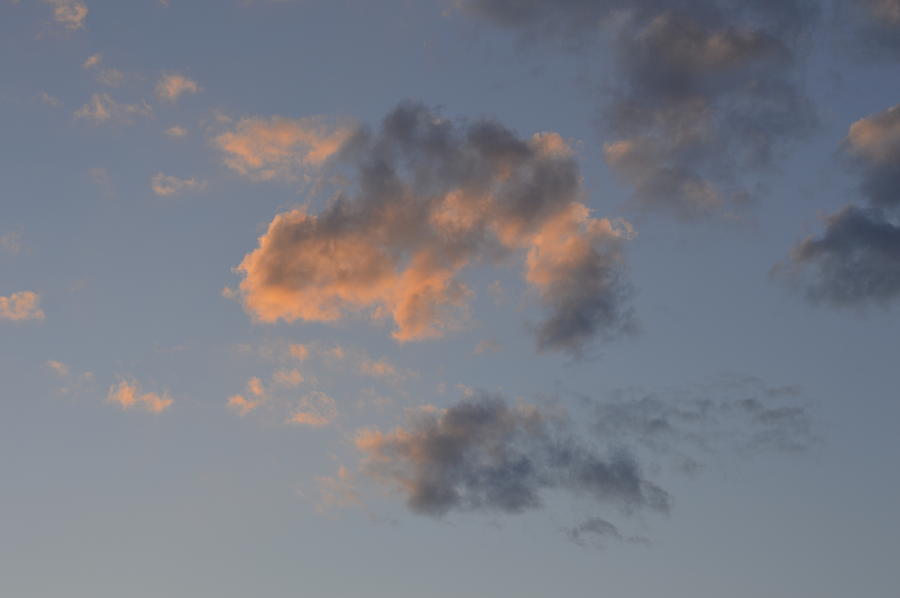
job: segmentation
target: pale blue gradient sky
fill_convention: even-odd
[[[900,551],[900,499],[896,309],[836,310],[812,306],[768,275],[799,238],[820,231],[819,217],[854,199],[856,180],[838,155],[850,123],[900,102],[897,63],[853,60],[826,13],[803,60],[802,83],[820,112],[821,125],[809,139],[793,144],[775,171],[757,177],[765,189],[743,222],[679,222],[661,214],[634,214],[625,204],[628,194],[603,164],[596,91],[611,74],[600,53],[584,54],[533,43],[460,14],[438,0],[249,2],[84,0],[90,11],[81,30],[55,24],[49,3],[26,0],[0,3],[0,207],[0,234],[19,233],[21,251],[0,251],[0,297],[24,290],[39,292],[45,320],[0,323],[0,595],[20,597],[381,596],[579,596],[703,598],[894,597],[900,584],[896,558]],[[352,318],[338,323],[255,324],[238,302],[221,295],[240,280],[233,270],[276,214],[309,200],[294,183],[248,181],[227,168],[211,139],[226,129],[214,117],[341,115],[374,127],[402,99],[439,107],[447,117],[493,117],[523,136],[553,130],[574,143],[590,206],[599,217],[627,217],[639,233],[626,249],[641,334],[603,345],[585,360],[535,352],[525,323],[538,317],[514,262],[504,269],[474,268],[465,275],[478,292],[466,327],[441,339],[402,344],[390,340],[390,325]],[[746,375],[769,387],[797,385],[819,440],[805,452],[739,455],[727,449],[709,455],[703,472],[651,471],[674,500],[670,515],[607,513],[623,530],[649,539],[649,544],[612,541],[602,550],[575,546],[560,530],[591,514],[590,507],[561,495],[548,495],[546,508],[520,515],[452,513],[441,520],[411,514],[399,496],[356,473],[363,506],[321,509],[316,479],[358,464],[352,436],[361,427],[400,425],[405,409],[426,404],[448,407],[463,395],[458,384],[537,402],[549,396],[574,405],[579,394],[602,399],[620,388],[637,387],[661,395]],[[298,367],[308,381],[285,396],[315,388],[334,398],[341,414],[329,427],[288,426],[272,415],[240,417],[225,405],[254,375],[266,380],[283,364],[261,357],[261,348],[307,343],[314,354]],[[144,391],[169,392],[175,404],[160,414],[121,409],[105,399],[119,377],[134,378]],[[98,125],[73,115],[96,92],[126,103],[149,102],[153,116]],[[164,104],[153,93],[162,72],[178,72],[196,81],[203,90]],[[206,189],[159,198],[150,188],[156,172],[206,181]],[[400,382],[367,379],[354,365],[366,354],[413,373]],[[119,87],[104,87],[82,63],[96,53],[126,76]],[[503,280],[507,301],[497,306],[486,290],[492,280]],[[370,395],[393,399],[386,408],[356,405]],[[320,353],[336,344],[350,355],[339,363]],[[474,347],[490,338],[502,349],[475,356]],[[189,130],[182,140],[163,134],[173,124]],[[56,376],[47,360],[67,364],[69,376]]]

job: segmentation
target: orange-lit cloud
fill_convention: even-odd
[[[145,102],[138,104],[129,104],[119,103],[106,93],[96,93],[91,96],[90,101],[75,112],[75,118],[92,121],[96,124],[100,124],[116,122],[130,124],[135,116],[151,116],[153,112],[151,107]]]
[[[557,133],[541,133],[523,140],[493,121],[456,124],[419,105],[402,105],[387,117],[381,133],[356,136],[348,150],[358,171],[359,194],[333,203],[317,215],[302,207],[277,215],[259,240],[259,247],[247,255],[235,270],[243,276],[238,292],[247,311],[260,321],[335,321],[357,312],[378,320],[391,319],[395,326],[392,337],[401,342],[439,337],[464,323],[472,291],[458,276],[467,265],[512,254],[526,254],[526,279],[536,289],[550,314],[541,347],[577,351],[593,336],[609,336],[625,327],[629,315],[622,301],[626,298],[622,242],[633,236],[627,224],[592,217],[582,201],[581,178],[571,149]]]
[[[193,94],[201,91],[201,87],[193,80],[183,75],[176,73],[166,73],[159,80],[156,87],[156,94],[158,98],[164,101],[172,102],[176,101],[179,97],[185,94]]]
[[[53,7],[53,17],[56,22],[71,30],[81,29],[83,26],[89,11],[85,3],[80,0],[42,0]]]
[[[39,304],[40,300],[39,294],[31,291],[20,291],[7,296],[0,296],[0,319],[15,321],[38,320],[44,319],[45,315]]]
[[[354,126],[343,123],[330,123],[318,118],[306,118],[294,119],[279,117],[266,118],[245,118],[238,121],[233,130],[224,133],[215,138],[214,145],[225,154],[225,162],[228,167],[242,175],[258,180],[284,179],[291,180],[298,178],[305,167],[320,165],[330,158],[342,146],[355,130]]]
[[[135,381],[121,380],[118,385],[114,385],[108,390],[107,401],[118,405],[124,410],[137,408],[153,413],[160,413],[170,407],[174,401],[167,393],[159,394],[152,392],[142,393]]]

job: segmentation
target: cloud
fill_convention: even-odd
[[[856,49],[861,51],[858,57],[866,61],[881,58],[895,59],[900,56],[900,0],[861,0],[854,2],[838,4],[838,17],[842,22],[852,24],[856,34]]]
[[[118,405],[124,410],[139,408],[152,413],[160,413],[170,407],[174,401],[167,393],[159,394],[151,392],[142,393],[136,381],[122,380],[118,384],[110,387],[107,396],[107,400]]]
[[[333,508],[346,508],[362,505],[362,499],[357,489],[352,475],[346,467],[340,466],[335,476],[323,476],[316,479],[320,495],[320,502],[318,506],[321,511]]]
[[[11,255],[18,255],[22,250],[23,245],[22,240],[22,233],[19,231],[12,231],[1,235],[0,236],[0,250],[1,250]]]
[[[555,133],[539,133],[524,139],[492,120],[454,122],[419,104],[402,104],[388,114],[377,133],[360,128],[341,148],[331,148],[354,173],[352,191],[341,193],[319,214],[302,207],[275,216],[258,245],[235,270],[243,276],[239,289],[244,308],[260,321],[336,321],[360,311],[377,320],[392,319],[395,339],[401,342],[440,337],[465,321],[472,291],[457,275],[472,262],[496,262],[510,255],[525,256],[525,278],[535,290],[548,315],[536,328],[539,348],[578,353],[595,338],[609,339],[631,331],[633,321],[623,251],[633,232],[627,222],[592,217],[582,200],[584,195],[576,159],[567,144]],[[259,154],[283,155],[281,141]]]
[[[810,448],[816,442],[811,416],[805,404],[797,399],[802,392],[794,387],[772,387],[753,377],[727,377],[712,383],[692,385],[658,391],[635,388],[617,390],[608,398],[583,397],[586,409],[583,419],[597,437],[627,447],[636,452],[643,450],[672,461],[678,469],[692,471],[700,466],[702,458],[725,450],[739,454],[765,452],[786,453],[799,452]]]
[[[90,101],[75,112],[75,118],[90,120],[97,124],[117,122],[127,124],[132,123],[135,116],[151,116],[153,112],[149,104],[143,101],[139,104],[129,104],[119,103],[106,93],[93,93]]]
[[[289,347],[289,352],[291,356],[301,362],[306,360],[309,356],[309,351],[308,347],[302,344],[291,344]]]
[[[819,236],[808,237],[792,248],[788,260],[772,269],[774,276],[802,289],[809,300],[837,307],[862,307],[872,303],[887,305],[900,297],[900,185],[900,106],[896,106],[853,123],[844,144],[845,155],[860,178],[859,193],[866,202],[865,206],[849,205],[824,219],[825,231]]]
[[[320,391],[314,391],[302,397],[298,402],[294,410],[287,419],[287,423],[302,425],[313,427],[323,427],[328,425],[334,421],[338,416],[338,410],[336,402],[328,395]]]
[[[59,107],[62,105],[62,101],[54,96],[46,92],[40,92],[37,97],[44,104],[51,107]]]
[[[300,371],[296,369],[282,369],[274,372],[273,377],[273,381],[280,386],[288,388],[293,388],[298,386],[303,383],[304,378]]]
[[[476,346],[473,352],[476,355],[480,355],[488,353],[498,352],[502,349],[502,345],[494,339],[486,339],[479,342]]]
[[[712,214],[736,214],[751,198],[746,178],[777,163],[784,142],[805,136],[817,121],[812,104],[800,89],[796,79],[794,42],[816,15],[815,4],[802,0],[740,2],[729,0],[700,0],[676,5],[660,0],[640,0],[628,3],[611,0],[573,0],[565,2],[507,2],[503,0],[463,0],[457,4],[465,12],[528,35],[533,40],[562,40],[583,50],[611,55],[617,76],[603,99],[602,120],[606,142],[603,156],[615,174],[633,189],[632,204],[642,210],[666,211],[686,220]],[[600,40],[608,44],[611,52],[595,47]]]
[[[183,75],[176,73],[165,73],[161,77],[156,86],[156,95],[161,100],[170,102],[174,102],[181,96],[185,94],[192,94],[200,92],[202,89],[196,82]]]
[[[46,364],[53,372],[59,376],[64,377],[69,374],[69,366],[61,362],[53,360],[48,360]]]
[[[83,26],[89,11],[85,3],[80,0],[42,0],[53,7],[53,16],[55,21],[68,29],[73,30],[81,29]]]
[[[102,54],[97,53],[90,56],[83,62],[82,67],[85,69],[91,69],[96,67],[100,65],[102,61]]]
[[[247,384],[247,391],[250,396],[255,398],[249,399],[242,395],[234,395],[229,398],[227,402],[227,406],[238,413],[242,417],[253,411],[262,405],[266,401],[264,385],[258,377],[252,377]]]
[[[303,172],[305,167],[321,165],[336,153],[354,132],[356,126],[345,123],[329,122],[319,118],[306,118],[294,119],[279,117],[266,118],[244,118],[236,123],[233,130],[221,134],[214,139],[214,145],[225,154],[225,164],[238,173],[256,180],[297,180]]]
[[[199,180],[193,177],[189,179],[182,179],[174,176],[166,175],[160,172],[155,174],[151,179],[151,188],[155,194],[162,197],[166,197],[185,192],[196,192],[204,190],[207,185],[206,181]]]
[[[557,413],[545,412],[531,406],[511,405],[500,396],[476,393],[446,410],[420,410],[406,425],[388,433],[369,429],[358,433],[355,444],[364,456],[362,469],[367,474],[393,487],[405,497],[409,508],[419,514],[440,517],[450,512],[479,510],[507,513],[519,513],[541,507],[547,491],[561,491],[603,505],[613,505],[627,512],[642,510],[667,511],[670,497],[660,487],[646,479],[637,463],[627,452],[615,451],[605,454],[576,434],[572,422]]]
[[[163,132],[168,136],[174,138],[182,138],[186,137],[188,133],[187,129],[178,125],[170,127]]]
[[[39,294],[31,291],[20,291],[7,296],[0,296],[0,320],[20,321],[33,320],[41,320],[45,318],[45,314],[39,305],[40,299]]]

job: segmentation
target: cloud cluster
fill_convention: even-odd
[[[614,172],[633,188],[633,201],[638,208],[669,211],[685,219],[713,213],[732,213],[753,198],[745,182],[746,174],[769,166],[776,161],[782,141],[803,136],[815,123],[813,107],[795,82],[793,46],[798,34],[815,15],[814,4],[805,0],[746,2],[734,0],[699,0],[687,4],[654,0],[569,0],[558,2],[509,2],[502,0],[460,0],[461,10],[539,38],[589,39],[598,36],[609,42],[617,78],[602,109],[605,134],[613,139],[605,144],[604,157]]]
[[[45,3],[50,4],[53,8],[53,16],[55,21],[68,29],[73,30],[81,29],[83,26],[89,11],[85,3],[80,0],[44,0]]]
[[[31,320],[41,320],[45,318],[45,315],[39,304],[40,300],[39,294],[31,291],[20,291],[7,296],[0,296],[0,320],[22,321]]]
[[[153,413],[160,413],[170,407],[174,401],[167,393],[160,394],[152,392],[142,393],[137,383],[129,380],[121,380],[118,384],[111,386],[106,397],[109,402],[119,405],[123,410],[140,409]]]
[[[243,276],[239,292],[246,310],[261,321],[335,321],[353,312],[365,312],[377,319],[390,318],[395,323],[394,338],[403,341],[439,337],[464,320],[471,290],[457,275],[470,263],[516,254],[525,256],[525,279],[535,289],[549,315],[535,328],[540,348],[579,352],[594,338],[611,338],[630,330],[632,323],[622,244],[634,234],[627,222],[593,218],[584,203],[582,183],[574,153],[556,133],[540,133],[524,139],[491,119],[456,123],[421,105],[404,103],[388,114],[377,133],[360,128],[340,146],[328,145],[328,154],[352,171],[353,187],[337,196],[318,214],[302,208],[276,215],[254,251],[248,254],[236,269]],[[275,135],[276,142],[259,144],[231,143],[246,136],[239,122],[239,131],[219,138],[221,144],[253,151],[231,151],[232,168],[264,179],[313,151],[311,142],[334,136],[301,137],[293,125],[288,136]],[[268,131],[272,123],[284,126],[283,120],[253,122]]]
[[[825,219],[825,231],[819,236],[808,237],[793,248],[787,261],[775,267],[773,273],[802,287],[810,300],[838,307],[861,307],[872,303],[886,305],[900,297],[900,105],[857,121],[851,126],[844,147],[845,154],[860,178],[860,194],[867,202],[863,206],[849,205]]]
[[[96,124],[100,124],[116,122],[127,124],[132,122],[135,116],[151,116],[153,112],[151,106],[144,101],[138,104],[128,104],[118,102],[107,93],[93,93],[90,101],[75,112],[75,118],[92,121]]]
[[[358,433],[355,444],[364,455],[363,472],[392,486],[405,495],[409,508],[417,513],[439,517],[453,511],[481,510],[517,514],[541,506],[544,492],[555,490],[588,499],[594,503],[618,507],[627,512],[644,509],[666,511],[670,505],[667,493],[645,477],[638,465],[628,453],[621,451],[602,452],[575,432],[574,425],[562,415],[527,406],[511,405],[500,396],[476,393],[446,410],[420,410],[406,426],[387,433],[369,429]]]

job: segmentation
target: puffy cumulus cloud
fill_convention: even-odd
[[[589,499],[593,502],[617,506],[628,512],[644,509],[667,511],[670,497],[663,489],[645,478],[639,466],[628,453],[616,450],[606,455],[577,434],[571,421],[558,413],[542,411],[532,406],[511,405],[501,397],[476,393],[446,410],[420,410],[407,425],[388,433],[372,430],[360,431],[355,444],[364,456],[362,470],[367,474],[394,487],[405,496],[410,509],[417,513],[438,517],[453,511],[481,510],[508,513],[518,513],[541,507],[544,493],[554,490]]]
[[[53,17],[56,22],[71,30],[81,29],[83,27],[89,11],[85,3],[80,0],[42,0],[47,4],[51,5],[53,9]]]
[[[540,348],[580,352],[593,337],[611,338],[632,329],[622,246],[633,234],[628,223],[592,217],[583,202],[582,181],[573,152],[556,133],[542,133],[524,139],[494,121],[454,122],[419,104],[402,104],[388,114],[378,132],[361,129],[340,148],[341,161],[355,170],[354,189],[338,196],[319,214],[302,208],[276,215],[254,251],[250,252],[236,269],[243,277],[239,289],[245,309],[260,321],[336,321],[353,312],[364,312],[376,319],[390,318],[395,326],[393,337],[400,342],[439,337],[464,321],[472,291],[458,276],[469,263],[512,255],[525,255],[525,278],[536,291],[549,315],[536,327]]]
[[[55,374],[61,377],[64,377],[68,375],[70,370],[69,366],[59,361],[53,360],[48,360],[46,363],[47,367],[51,369]]]
[[[810,300],[838,307],[851,306],[858,307],[873,303],[886,305],[900,297],[900,105],[857,121],[850,127],[844,150],[860,178],[860,193],[867,202],[865,206],[850,205],[825,218],[825,231],[819,236],[808,237],[791,249],[789,259],[773,268],[773,275],[803,289]]]
[[[773,274],[801,287],[809,300],[837,307],[858,307],[873,303],[887,305],[900,297],[900,221],[881,210],[848,206],[825,219],[825,231],[819,236],[806,238],[792,249],[788,261],[774,267]]]
[[[204,190],[207,185],[206,181],[200,180],[193,177],[186,179],[164,174],[160,172],[152,176],[151,181],[151,188],[155,194],[162,197],[166,197],[186,192],[196,192]]]
[[[40,306],[40,298],[39,294],[31,291],[21,291],[12,293],[8,296],[0,296],[0,320],[20,321],[33,320],[41,320],[45,318],[45,314]]]
[[[337,152],[353,134],[355,126],[347,123],[331,122],[312,117],[295,119],[274,117],[268,119],[252,117],[239,120],[232,129],[217,136],[214,140],[215,146],[225,154],[225,165],[240,174],[256,180],[297,180],[307,167],[321,165]]]
[[[458,3],[462,10],[506,27],[524,31],[537,38],[602,39],[611,45],[614,65],[619,74],[602,109],[605,134],[613,139],[605,144],[604,157],[614,172],[633,189],[633,203],[640,209],[664,210],[686,219],[715,213],[732,214],[751,200],[746,178],[776,162],[784,141],[801,137],[812,128],[816,120],[812,105],[796,83],[793,48],[800,32],[815,15],[815,4],[806,0],[765,1],[709,0],[676,4],[662,0],[571,0],[560,2],[507,2],[503,0],[463,0]]]
[[[201,88],[197,82],[183,75],[176,73],[165,73],[161,77],[156,86],[156,94],[158,98],[164,101],[172,102],[176,101],[179,97],[185,94],[192,94],[200,92]]]
[[[106,93],[94,93],[89,101],[75,112],[75,118],[92,121],[96,124],[100,124],[117,122],[126,124],[131,123],[136,116],[151,116],[153,112],[151,107],[145,102],[134,104],[119,103]]]
[[[170,407],[175,401],[166,393],[160,394],[152,392],[142,393],[137,383],[132,380],[121,380],[118,384],[110,387],[107,396],[109,402],[119,405],[123,410],[140,409],[153,413],[160,413]]]

